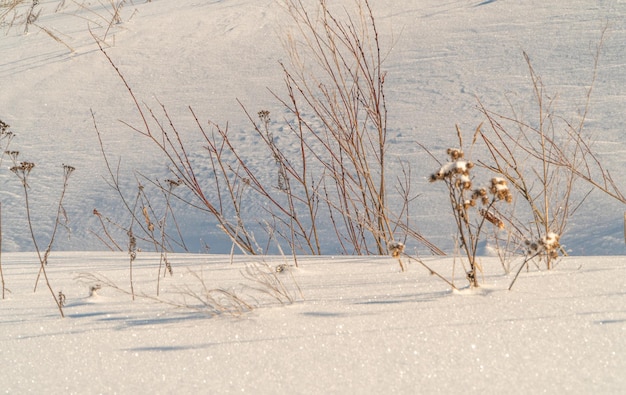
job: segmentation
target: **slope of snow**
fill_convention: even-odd
[[[591,256],[563,258],[553,271],[523,270],[512,291],[506,290],[512,280],[496,258],[482,258],[481,291],[454,291],[414,262],[402,273],[394,259],[383,257],[299,257],[297,268],[286,258],[190,254],[169,254],[174,275],[159,278],[159,254],[140,252],[132,270],[136,301],[131,299],[128,254],[87,252],[104,248],[97,238],[100,228],[93,208],[127,226],[130,219],[109,185],[91,114],[92,110],[113,167],[118,166],[124,193],[132,199],[142,174],[161,181],[170,174],[154,149],[119,120],[135,125],[141,122],[132,101],[89,32],[103,39],[106,50],[129,82],[141,103],[158,110],[163,103],[192,148],[192,157],[202,166],[197,130],[187,108],[191,105],[202,120],[228,124],[242,146],[255,150],[238,98],[250,111],[269,110],[278,127],[283,110],[266,89],[282,93],[282,76],[277,62],[286,58],[281,42],[290,25],[276,0],[125,1],[119,23],[110,25],[111,2],[39,0],[40,16],[25,35],[23,25],[0,25],[0,117],[17,135],[9,149],[20,151],[20,159],[36,162],[28,189],[39,246],[48,244],[60,191],[62,163],[75,166],[64,205],[71,234],[61,230],[47,268],[54,293],[64,294],[66,318],[62,320],[42,279],[33,293],[39,267],[25,219],[23,190],[5,158],[0,173],[2,213],[2,271],[7,293],[0,303],[0,389],[7,393],[357,393],[623,393],[626,386],[626,329],[623,206],[595,191],[571,221],[569,232],[560,240],[573,253]],[[623,108],[625,83],[626,3],[620,0],[566,2],[482,0],[382,0],[373,5],[386,58],[390,155],[413,164],[413,188],[421,194],[412,211],[421,232],[452,252],[451,234],[442,190],[426,182],[437,166],[414,142],[418,141],[441,155],[455,140],[454,124],[469,132],[483,120],[476,109],[476,96],[491,109],[507,112],[511,102],[519,112],[533,114],[532,91],[522,52],[526,51],[564,116],[574,116],[584,103],[585,90],[592,78],[593,55],[603,27],[608,26],[586,127],[602,160],[620,186],[626,184]],[[177,207],[191,251],[199,251],[206,242],[214,253],[232,248],[209,220],[184,207]],[[228,310],[213,316],[195,299],[205,288],[226,290],[254,308],[248,312]],[[278,300],[246,270],[271,269],[285,263],[288,267],[277,275],[287,289]],[[429,258],[426,263],[461,286],[465,284],[459,263],[451,258]],[[90,296],[91,285],[103,286]]]
[[[133,88],[139,101],[158,111],[162,102],[193,148],[199,136],[187,106],[192,106],[203,122],[207,120],[229,125],[242,147],[255,145],[247,136],[250,127],[236,99],[240,100],[250,111],[269,110],[279,122],[283,109],[266,89],[283,92],[279,61],[286,58],[280,39],[290,28],[281,5],[273,0],[182,1],[125,2],[121,10],[121,23],[110,25],[112,7],[105,1],[65,2],[39,1],[42,13],[26,35],[22,26],[3,26],[0,41],[0,119],[10,124],[17,137],[10,148],[21,151],[21,159],[36,162],[31,184],[32,211],[40,244],[46,244],[53,225],[63,163],[75,166],[65,205],[72,235],[58,238],[56,248],[66,250],[95,250],[105,248],[93,234],[100,230],[93,208],[127,226],[129,219],[111,188],[102,180],[106,174],[90,111],[94,113],[113,166],[119,164],[123,190],[132,200],[137,186],[135,171],[161,181],[169,175],[166,166],[147,142],[120,122],[140,124],[130,96],[96,45],[89,31],[105,40],[106,49]],[[521,113],[533,114],[532,91],[522,52],[526,50],[549,92],[559,96],[560,115],[574,116],[584,103],[585,89],[592,79],[593,55],[604,25],[607,29],[586,130],[594,137],[596,149],[619,185],[626,185],[623,173],[625,145],[622,107],[626,74],[623,57],[626,40],[625,3],[617,0],[597,2],[577,0],[564,3],[488,1],[380,1],[373,5],[384,50],[389,50],[386,61],[389,116],[390,154],[396,156],[396,170],[400,160],[413,163],[413,189],[421,194],[412,211],[420,231],[442,247],[452,247],[449,222],[440,220],[446,211],[441,190],[425,183],[436,165],[414,142],[419,141],[438,155],[455,141],[455,123],[470,132],[483,120],[476,109],[476,96],[491,109],[506,112],[510,101]],[[624,206],[595,191],[574,219],[562,241],[573,254],[625,254],[622,226]],[[19,184],[10,171],[0,171],[5,250],[23,251],[32,249]],[[231,247],[210,221],[179,206],[180,216],[191,251],[199,251],[206,242],[214,252],[227,252]],[[44,28],[58,38],[53,40]]]
[[[28,253],[3,254],[4,278],[12,292],[0,304],[0,339],[1,387],[5,393],[232,393],[249,392],[261,394],[334,393],[622,393],[626,387],[626,293],[626,270],[620,257],[564,258],[553,272],[522,272],[511,292],[506,290],[513,276],[501,275],[500,263],[492,257],[483,261],[486,274],[481,293],[451,292],[450,287],[413,262],[403,274],[393,258],[320,257],[299,259],[299,268],[292,267],[278,274],[296,303],[282,305],[257,289],[259,284],[241,276],[248,264],[277,266],[286,262],[283,258],[254,259],[216,255],[169,255],[175,275],[161,278],[160,302],[155,300],[159,255],[139,254],[133,273],[135,293],[145,295],[133,301],[128,293],[128,257],[123,253],[53,253],[47,270],[54,289],[66,295],[65,319],[61,319],[43,282],[36,293],[31,292],[39,268],[35,255]],[[235,316],[224,314],[212,317],[202,310],[172,307],[166,303],[198,304],[180,294],[188,288],[200,294],[202,285],[193,273],[203,278],[207,288],[226,288],[256,307],[250,312]],[[86,273],[110,280],[121,290],[105,286],[90,297]],[[452,277],[453,260],[437,258],[426,262],[446,277]],[[456,267],[458,287],[465,284]]]

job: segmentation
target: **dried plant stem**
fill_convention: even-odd
[[[4,159],[5,154],[12,156],[18,154],[12,154],[8,149],[12,140],[14,136],[13,132],[9,131],[10,125],[1,120],[0,121],[0,142],[3,144],[0,147],[0,167]],[[0,200],[0,276],[2,284],[2,299],[5,299],[6,287],[2,265],[2,235],[3,237],[2,228],[2,203]]]
[[[2,299],[5,299],[5,281],[2,266],[2,204],[0,201],[0,277],[2,284]]]
[[[33,228],[31,216],[30,201],[28,193],[28,185],[26,181],[26,176],[25,174],[22,180],[23,188],[25,195],[25,204],[27,217],[27,221],[30,233],[40,264],[40,268],[34,290],[36,290],[38,281],[41,274],[43,274],[46,285],[51,294],[53,299],[59,310],[61,317],[65,318],[62,304],[58,298],[51,285],[46,269],[48,250],[42,257],[41,251],[37,243]]]
[[[112,251],[123,251],[123,250],[110,234],[107,228],[104,223],[102,216],[98,210],[94,208],[93,214],[97,217],[99,221],[103,231],[109,241],[111,242],[113,246],[110,246],[107,241],[104,240],[98,233],[92,232],[96,237]],[[108,219],[107,217],[107,221],[111,221]]]
[[[408,194],[402,194],[398,206],[388,201],[387,112],[384,90],[385,74],[376,23],[368,0],[357,0],[354,12],[335,17],[325,0],[315,1],[320,13],[313,15],[301,0],[285,0],[285,4],[295,23],[294,30],[301,38],[289,37],[284,44],[292,63],[288,66],[281,64],[288,92],[287,99],[275,96],[287,111],[285,139],[273,139],[268,111],[258,112],[262,124],[243,108],[262,143],[263,152],[251,153],[269,155],[275,161],[278,171],[278,185],[268,182],[266,172],[252,167],[250,158],[231,136],[227,128],[208,121],[209,131],[189,106],[202,140],[208,172],[192,160],[193,154],[162,103],[159,117],[149,107],[141,104],[125,77],[104,48],[102,40],[93,37],[103,54],[122,82],[141,118],[141,123],[135,126],[124,122],[131,129],[151,142],[161,153],[173,174],[193,196],[181,201],[210,215],[224,234],[244,253],[253,255],[261,252],[251,229],[258,224],[272,224],[266,229],[267,245],[275,237],[288,244],[294,257],[297,252],[323,254],[322,231],[332,231],[345,254],[385,254],[395,232],[401,232],[425,245],[432,251],[440,251],[409,226]],[[258,218],[258,211],[251,216],[245,205],[249,196],[262,203],[258,205],[270,218]],[[107,164],[113,185],[123,200],[117,176]],[[320,68],[312,69],[301,61],[309,55]],[[410,179],[405,177],[404,184],[400,189],[408,192]],[[209,180],[199,179],[201,172],[209,174]],[[393,213],[390,207],[401,206],[400,213]],[[100,139],[103,156],[107,159]],[[123,202],[130,211],[130,204]]]
[[[524,241],[530,248],[525,254],[545,259],[547,269],[553,268],[553,262],[563,250],[558,243],[559,238],[565,233],[568,220],[581,206],[594,188],[598,189],[625,204],[626,199],[591,147],[591,138],[582,133],[589,110],[592,92],[597,78],[598,64],[606,30],[605,25],[595,52],[591,83],[587,89],[584,107],[579,111],[580,117],[574,121],[568,121],[557,112],[554,96],[545,92],[545,85],[535,70],[527,53],[523,54],[528,67],[536,110],[536,120],[526,120],[519,117],[511,104],[513,115],[507,116],[490,111],[479,101],[479,109],[487,118],[490,132],[478,131],[488,149],[493,163],[483,165],[508,180],[522,198],[532,219],[521,218],[516,215],[510,216],[509,224],[516,233],[515,239]],[[590,185],[588,192],[580,191],[577,183],[580,179]],[[549,247],[540,243],[550,242]],[[537,247],[542,251],[536,255]]]
[[[47,265],[48,257],[51,252],[56,236],[61,219],[65,211],[63,205],[63,201],[67,190],[68,182],[69,177],[74,170],[74,168],[70,166],[64,165],[64,169],[63,184],[60,197],[58,201],[57,210],[55,221],[52,233],[47,247],[44,253],[43,260],[44,266]],[[41,271],[38,274],[34,289],[36,292],[37,285]]]
[[[49,29],[45,27],[33,23],[33,25],[43,31],[54,40],[59,43],[65,46],[71,53],[75,53],[75,50],[57,35],[55,34]]]
[[[530,255],[526,256],[526,257],[520,266],[515,275],[508,288],[509,292],[511,290],[523,268],[528,266],[529,262],[540,254],[538,251],[537,253]]]
[[[453,289],[458,290],[458,288],[449,280],[444,277],[424,263],[422,260],[416,257],[409,255],[405,253],[402,253],[402,257],[403,256],[410,260],[418,263],[428,270],[429,272],[442,280],[453,288]]]

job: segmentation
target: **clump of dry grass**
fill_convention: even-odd
[[[198,311],[214,316],[239,316],[253,310],[260,305],[278,302],[282,304],[290,304],[299,298],[305,299],[293,272],[294,266],[288,263],[280,264],[274,267],[264,261],[248,263],[240,273],[245,281],[241,287],[249,292],[236,291],[233,287],[218,287],[211,285],[205,277],[203,270],[188,268],[186,272],[178,277],[177,281],[169,285],[165,294],[160,296],[150,295],[138,289],[130,289],[120,286],[112,279],[102,274],[96,273],[81,273],[75,277],[76,281],[87,285],[91,297],[96,295],[96,291],[106,288],[137,298],[156,301],[170,306]],[[144,279],[140,278],[139,282],[144,283]]]
[[[244,278],[256,285],[248,286],[252,289],[269,296],[281,304],[291,304],[299,297],[304,300],[304,296],[293,274],[293,269],[291,265],[287,264],[280,264],[274,267],[263,261],[248,264],[242,274]],[[282,277],[288,276],[294,287],[288,286]]]

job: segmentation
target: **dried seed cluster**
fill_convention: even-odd
[[[12,166],[10,169],[13,173],[17,173],[19,172],[24,174],[28,174],[35,166],[36,165],[32,162],[25,161],[21,162],[17,165]]]
[[[392,257],[397,258],[404,252],[405,246],[402,242],[391,241],[388,245],[388,250],[390,254]]]
[[[7,132],[10,127],[10,125],[1,120],[0,121],[0,133],[3,134],[7,133]]]
[[[455,188],[464,191],[468,191],[472,189],[472,181],[470,175],[470,170],[475,166],[472,162],[464,159],[464,155],[463,151],[457,148],[448,148],[447,153],[451,161],[441,166],[439,170],[430,176],[430,181],[433,182],[440,180],[449,180]],[[475,206],[478,200],[484,205],[489,205],[492,201],[503,201],[507,203],[512,202],[512,195],[505,179],[500,177],[495,177],[490,180],[490,186],[478,188],[472,191],[471,198],[464,200],[458,209],[467,209]]]
[[[559,240],[561,236],[553,232],[549,232],[548,234],[535,241],[526,240],[525,243],[527,247],[527,255],[540,255],[545,254],[551,259],[558,259],[558,252],[561,247]]]
[[[464,160],[464,154],[462,150],[455,148],[449,148],[447,152],[451,160],[452,161],[445,164],[436,172],[430,176],[430,181],[433,182],[446,179],[454,179],[455,184],[458,188],[467,189],[471,189],[471,181],[469,177],[469,172],[475,165],[470,161]]]
[[[168,185],[170,190],[175,188],[179,186],[183,183],[183,180],[179,178],[175,180],[173,179],[165,179],[165,183]]]

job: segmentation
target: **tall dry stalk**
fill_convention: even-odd
[[[0,166],[1,168],[5,154],[9,153],[8,149],[14,136],[13,132],[9,130],[10,126],[6,123],[0,120]],[[6,298],[5,297],[6,287],[2,265],[2,222],[2,203],[0,200],[0,277],[2,284],[2,299]]]
[[[65,216],[65,210],[63,206],[63,202],[68,184],[68,179],[75,169],[71,166],[67,165],[63,165],[64,172],[62,190],[58,203],[55,221],[47,248],[42,252],[38,244],[33,225],[33,220],[31,216],[31,212],[29,192],[29,180],[30,174],[36,165],[32,162],[26,161],[17,162],[18,151],[12,151],[11,154],[14,164],[10,169],[20,180],[23,188],[28,228],[29,228],[31,238],[40,263],[40,267],[35,284],[34,289],[36,291],[40,276],[43,275],[46,285],[52,296],[61,316],[64,317],[63,307],[62,292],[57,296],[52,287],[46,268],[59,225],[63,216]]]
[[[356,254],[369,253],[386,254],[388,243],[392,241],[395,228],[390,217],[387,197],[386,162],[387,142],[387,106],[384,90],[385,74],[376,22],[368,0],[356,1],[356,11],[343,16],[337,15],[325,0],[317,1],[315,11],[299,0],[286,0],[285,5],[294,22],[295,32],[284,42],[291,63],[283,66],[289,97],[281,102],[296,120],[289,125],[301,141],[301,155],[324,169],[323,195],[329,211],[341,218],[339,233],[344,234]],[[319,146],[324,155],[311,155],[309,151]]]
[[[400,201],[390,204],[387,189],[387,114],[384,90],[385,74],[382,68],[382,57],[375,21],[368,1],[357,1],[357,10],[339,18],[329,10],[325,1],[319,1],[319,19],[311,18],[302,3],[290,0],[287,7],[305,39],[304,47],[286,44],[293,61],[290,66],[282,64],[288,96],[282,99],[274,95],[290,114],[280,125],[286,125],[289,133],[278,141],[271,130],[276,126],[267,110],[258,111],[256,118],[242,106],[261,144],[252,153],[239,146],[227,127],[200,121],[193,109],[189,108],[202,141],[204,158],[211,168],[201,173],[193,152],[165,107],[160,103],[159,116],[152,108],[140,104],[124,75],[95,36],[101,51],[124,85],[140,116],[139,125],[125,124],[145,138],[162,153],[172,175],[192,195],[192,199],[175,196],[184,203],[209,214],[237,248],[248,255],[265,251],[257,243],[251,228],[261,226],[269,244],[274,237],[288,244],[292,253],[322,254],[324,249],[321,233],[331,230],[343,253],[384,254],[395,233],[401,233],[426,245],[434,252],[442,253],[415,231],[408,228],[410,179],[401,188]],[[255,159],[263,155],[276,163],[277,177],[269,181],[265,170],[251,166],[251,154]],[[322,71],[299,68],[296,60],[312,52]],[[249,202],[261,202],[257,211],[248,209]],[[396,214],[389,207],[401,207]],[[114,185],[120,181],[112,176]],[[106,156],[100,139],[102,153]]]
[[[481,130],[480,135],[491,155],[491,164],[484,164],[494,172],[508,180],[525,204],[533,220],[525,221],[523,215],[518,212],[516,226],[518,238],[526,241],[528,255],[538,255],[546,260],[546,267],[550,270],[555,259],[564,252],[558,241],[566,231],[568,221],[582,205],[593,187],[626,204],[626,199],[593,150],[590,136],[583,132],[591,100],[591,95],[596,79],[598,64],[606,28],[602,32],[594,57],[591,83],[586,90],[585,103],[577,120],[570,120],[560,115],[553,95],[549,95],[541,78],[533,67],[529,55],[524,53],[532,85],[536,111],[535,119],[522,119],[512,107],[512,115],[505,115],[489,110],[479,100],[479,108],[488,120],[489,131]],[[580,190],[579,181],[583,181],[590,185],[590,190]]]
[[[2,267],[2,204],[0,201],[0,277],[2,284],[2,299],[5,299],[5,291],[6,289],[4,275]]]

